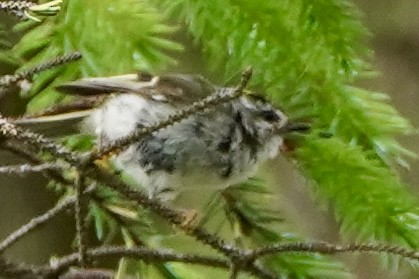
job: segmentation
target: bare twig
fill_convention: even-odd
[[[36,5],[36,3],[29,1],[1,1],[0,4],[0,10],[6,11],[8,13],[16,16],[20,18],[24,19],[26,18],[25,13],[29,8],[35,5]]]
[[[14,15],[22,19],[31,19],[38,22],[41,20],[34,16],[36,15],[43,16],[49,16],[54,15],[61,9],[60,5],[62,2],[62,0],[56,0],[41,4],[37,4],[33,2],[29,1],[19,0],[12,1],[0,1],[0,10],[3,10],[10,14]]]
[[[198,255],[176,253],[165,250],[158,250],[142,247],[136,247],[128,248],[124,246],[112,246],[106,247],[107,246],[93,249],[88,249],[86,252],[88,257],[94,259],[116,257],[124,257],[140,259],[150,262],[179,262],[209,266],[221,268],[228,268],[229,264],[228,260],[215,257]],[[37,272],[46,276],[58,275],[66,270],[78,261],[78,253],[69,255],[55,261],[49,266],[43,267]]]
[[[75,209],[76,232],[79,260],[79,265],[82,267],[86,267],[86,248],[87,250],[86,241],[85,214],[85,203],[84,196],[83,192],[85,187],[85,177],[78,172],[76,176],[75,185],[76,194]]]
[[[123,246],[105,246],[88,250],[86,252],[87,256],[92,259],[108,258],[113,257],[123,257],[139,259],[154,263],[163,262],[181,262],[191,264],[195,264],[231,270],[231,264],[229,260],[211,256],[198,255],[177,253],[165,250],[157,250],[144,247],[130,247],[130,248]],[[63,257],[53,262],[48,266],[39,269],[37,272],[46,276],[56,276],[67,270],[71,266],[78,262],[78,252],[64,257]],[[256,265],[248,265],[240,267],[240,271],[249,273],[259,278],[267,278],[272,279],[277,278],[277,276],[268,272],[262,268]],[[235,268],[235,273],[238,273],[239,268]]]
[[[8,248],[13,244],[20,239],[25,235],[39,228],[44,224],[49,221],[63,211],[69,208],[76,203],[77,197],[74,195],[67,197],[61,201],[55,206],[43,214],[33,218],[27,223],[8,235],[0,244],[0,255]],[[83,193],[83,195],[87,195],[92,193],[96,188],[94,184],[91,184]]]
[[[39,157],[36,153],[32,151],[26,146],[24,146],[20,143],[16,141],[12,140],[7,140],[3,142],[0,141],[0,147],[8,151],[13,153],[17,156],[30,162],[37,165],[43,164],[42,160]],[[62,171],[53,169],[45,169],[42,173],[46,178],[54,180],[64,185],[71,187],[73,186],[73,181],[68,178],[64,176]]]
[[[27,223],[15,231],[9,234],[0,244],[0,254],[4,252],[5,250],[22,237],[28,233],[35,230],[48,221],[64,210],[70,207],[76,200],[75,196],[69,196],[60,202],[54,207],[49,210],[43,214],[36,217],[32,219]]]
[[[47,170],[59,170],[60,168],[57,164],[51,163],[44,163],[42,164],[33,165],[31,164],[26,164],[12,165],[4,166],[0,167],[0,174],[13,174],[22,175],[30,173],[43,172]]]
[[[48,70],[54,67],[64,65],[78,60],[82,58],[82,56],[80,52],[74,52],[72,53],[56,57],[46,62],[42,63],[39,64],[34,67],[27,70],[24,70],[15,74],[14,77],[19,80],[26,79],[27,79],[38,73]]]
[[[28,279],[41,279],[41,278],[34,267],[22,264],[17,264],[10,262],[2,257],[0,257],[0,276],[8,278],[12,278],[21,279],[23,278]]]
[[[16,73],[13,75],[6,75],[0,77],[0,98],[6,92],[5,89],[11,86],[16,85],[20,82],[30,79],[34,75],[41,72],[52,68],[58,66],[66,64],[70,62],[78,60],[82,57],[79,52],[75,52],[70,54],[57,57],[52,59],[48,61],[35,66],[35,67]],[[0,3],[7,3],[5,2],[0,2]],[[13,0],[9,2],[14,2]],[[34,2],[29,2],[32,3]]]
[[[415,260],[419,261],[419,251],[410,250],[400,247],[396,246],[392,246],[377,244],[360,244],[338,245],[327,243],[322,242],[318,243],[297,243],[281,244],[281,243],[257,249],[253,252],[253,256],[258,258],[264,256],[279,253],[313,252],[317,252],[323,254],[333,254],[351,252],[367,252],[384,253],[396,255],[408,259]]]
[[[23,128],[17,126],[8,121],[0,115],[0,141],[7,139],[11,139],[21,141],[27,145],[37,149],[37,151],[44,151],[51,152],[53,155],[64,159],[70,163],[76,165],[80,165],[81,160],[76,154],[72,152],[67,150],[63,145],[59,144],[54,141],[39,134],[35,133]]]
[[[237,278],[238,271],[243,271],[248,272],[260,278],[277,278],[277,276],[269,273],[258,265],[235,265],[232,267],[230,260],[208,256],[175,253],[165,250],[156,250],[144,247],[134,247],[128,248],[124,246],[105,246],[87,250],[86,255],[92,259],[96,259],[114,257],[125,257],[139,259],[149,262],[179,262],[202,265],[226,269],[231,270],[230,278]],[[254,250],[244,254],[244,260],[247,260],[249,255],[256,260],[256,258],[280,252],[317,252],[325,254],[359,251],[386,252],[416,260],[418,260],[418,252],[407,251],[398,247],[380,246],[382,245],[353,244],[345,246],[334,245],[326,243],[302,243],[282,244],[278,244],[267,247]],[[79,252],[63,257],[53,262],[48,266],[37,268],[33,267],[13,265],[0,258],[0,274],[12,275],[18,279],[18,274],[29,274],[29,278],[37,278],[37,276],[48,277],[57,276],[68,269],[71,266],[78,262],[79,258]]]

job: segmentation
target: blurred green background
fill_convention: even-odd
[[[363,21],[371,32],[369,43],[375,52],[371,61],[380,75],[373,79],[358,82],[368,89],[385,92],[391,95],[394,106],[418,128],[419,116],[417,109],[419,101],[419,4],[417,0],[394,1],[388,0],[357,0],[356,2],[364,14]],[[284,218],[292,221],[295,230],[311,239],[335,242],[339,241],[338,227],[325,207],[323,211],[315,206],[309,188],[304,180],[284,158],[278,158],[275,163],[267,164],[262,173],[278,192],[278,203]],[[55,195],[45,188],[46,180],[39,176],[31,175],[22,178],[16,177],[0,177],[0,239],[36,215],[42,213],[55,203]],[[23,260],[27,262],[46,262],[51,255],[58,255],[70,252],[74,228],[71,217],[62,215],[41,230],[26,237],[8,250],[7,255],[16,260]],[[350,255],[340,256],[361,279],[378,278],[416,278],[408,270],[401,270],[392,272],[379,268],[379,260],[373,255],[348,254]],[[415,188],[414,193],[419,191],[419,161],[411,161],[411,170],[400,170],[406,181]],[[419,154],[418,135],[399,139],[410,149]],[[11,112],[11,104],[16,104],[11,97],[0,103],[2,113]],[[179,70],[184,71],[199,70],[196,61],[187,67]],[[0,20],[8,24],[11,17],[0,14]],[[1,153],[0,161],[14,162]],[[0,68],[0,74],[6,72],[6,68]]]
[[[401,114],[410,120],[414,127],[419,127],[419,2],[414,0],[400,1],[382,0],[378,1],[372,0],[359,0],[355,2],[363,13],[362,20],[371,33],[369,43],[374,52],[371,62],[379,74],[376,78],[357,82],[363,87],[376,91],[388,93],[391,97],[393,105],[399,110]],[[319,211],[312,201],[309,188],[305,186],[305,181],[280,157],[277,166],[269,165],[268,174],[278,168],[287,168],[284,172],[276,176],[271,175],[271,182],[278,184],[277,188],[281,196],[282,211],[286,219],[293,220],[295,224],[299,224],[298,230],[305,235],[310,235],[317,239],[335,242],[339,239],[338,227],[333,220],[333,216],[325,211]],[[401,270],[392,272],[379,268],[379,260],[373,255],[357,255],[353,254],[342,257],[349,263],[351,267],[361,279],[417,278],[417,274],[410,274]],[[419,193],[419,160],[410,160],[410,170],[400,170],[405,181],[413,188],[413,193]],[[400,138],[402,144],[419,155],[418,134],[408,137]],[[290,177],[284,178],[284,174],[294,173]],[[279,178],[280,182],[276,182]]]

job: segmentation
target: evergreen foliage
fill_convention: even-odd
[[[78,50],[83,53],[84,60],[79,64],[70,66],[63,69],[55,69],[42,74],[35,80],[31,93],[32,97],[28,107],[28,112],[35,112],[49,107],[54,103],[61,100],[63,96],[55,92],[52,88],[66,80],[73,80],[81,76],[99,76],[124,73],[138,69],[154,70],[163,68],[175,60],[168,55],[169,50],[175,51],[181,49],[180,45],[162,37],[173,32],[174,28],[163,23],[161,14],[146,1],[88,1],[66,1],[63,8],[64,12],[56,17],[46,20],[40,24],[33,23],[22,27],[26,32],[24,37],[13,47],[13,54],[18,57],[27,61],[24,67],[42,62],[48,58]]]
[[[347,1],[269,1],[257,2],[248,0],[211,2],[174,0],[161,2],[180,20],[185,22],[188,30],[202,46],[211,66],[227,75],[249,64],[255,65],[255,85],[262,88],[293,117],[312,119],[319,129],[309,137],[298,151],[297,160],[303,168],[303,172],[314,181],[316,194],[322,199],[330,203],[341,226],[343,236],[355,236],[359,240],[387,241],[392,243],[409,246],[415,249],[419,248],[419,219],[418,202],[398,179],[393,162],[404,164],[403,155],[413,155],[398,144],[394,136],[413,132],[411,125],[389,104],[387,95],[347,85],[358,79],[372,75],[368,65],[364,60],[369,54],[364,42],[367,33],[359,21],[359,12]],[[321,138],[319,131],[326,131],[334,136],[329,139]]]
[[[296,150],[295,163],[311,183],[319,201],[328,204],[334,212],[344,239],[389,243],[419,249],[419,202],[399,179],[396,168],[397,163],[406,166],[405,157],[414,155],[396,141],[395,136],[412,133],[414,129],[389,103],[387,94],[369,91],[352,85],[357,79],[370,77],[373,73],[367,62],[370,52],[365,43],[368,33],[360,22],[360,14],[350,1],[334,0],[309,1],[245,0],[145,0],[141,1],[123,0],[65,1],[61,13],[40,23],[22,23],[15,28],[26,33],[13,49],[0,52],[0,58],[6,55],[16,61],[22,61],[22,69],[56,56],[78,50],[83,54],[83,60],[77,64],[47,71],[38,75],[29,94],[28,112],[38,111],[64,99],[52,89],[63,81],[85,76],[95,76],[121,74],[135,70],[162,71],[176,62],[172,55],[184,49],[181,43],[174,39],[179,32],[188,32],[196,49],[202,50],[204,64],[201,71],[211,71],[220,84],[249,64],[254,67],[253,89],[264,91],[293,118],[304,119],[313,123],[313,130]],[[266,190],[259,182],[251,182],[224,194],[225,204],[215,203],[208,205],[207,216],[221,216],[229,221],[228,235],[245,246],[255,247],[279,241],[296,241],[299,237],[278,225],[278,213],[271,211],[265,200]],[[110,241],[115,237],[121,238],[129,245],[151,241],[149,236],[143,238],[145,228],[152,226],[144,214],[105,190],[102,195],[91,203],[90,217],[94,222],[99,241]],[[283,278],[352,278],[341,263],[319,254],[279,254],[263,262]],[[154,266],[162,278],[180,278],[185,272],[185,264],[166,264]],[[120,270],[129,270],[127,261],[121,261]],[[146,268],[138,262],[133,262],[133,266]],[[194,268],[185,273],[192,278]],[[224,205],[225,213],[220,212]],[[210,217],[203,219],[210,222]]]
[[[6,53],[12,46],[12,43],[7,39],[8,33],[6,30],[4,25],[0,23],[0,63],[6,65],[16,65],[17,63],[11,56]]]

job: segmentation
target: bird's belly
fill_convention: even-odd
[[[205,204],[211,196],[216,192],[234,184],[242,182],[246,180],[255,173],[257,167],[256,162],[238,162],[241,166],[233,166],[231,173],[227,176],[223,176],[217,166],[212,165],[208,165],[204,159],[190,162],[189,166],[175,166],[172,172],[165,170],[151,170],[141,166],[137,161],[132,159],[132,153],[136,148],[132,146],[124,152],[118,155],[115,161],[116,165],[127,175],[132,178],[139,187],[148,193],[149,197],[156,197],[164,201],[173,203],[173,205],[190,208],[195,208],[199,205]],[[192,163],[195,167],[191,167]]]

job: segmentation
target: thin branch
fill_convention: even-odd
[[[234,264],[230,264],[230,270],[229,279],[236,279],[238,278],[239,270],[238,266]]]
[[[229,268],[229,264],[228,260],[215,257],[196,255],[176,253],[165,250],[158,250],[142,247],[136,247],[128,248],[124,246],[106,246],[87,250],[86,253],[88,257],[94,259],[115,257],[119,258],[124,257],[139,259],[149,262],[180,262],[184,263],[195,264],[228,269]],[[78,253],[75,253],[61,258],[53,262],[48,266],[41,269],[37,272],[46,276],[55,276],[60,274],[78,261]]]
[[[150,134],[154,132],[172,125],[181,121],[192,115],[193,115],[201,111],[235,99],[241,96],[251,77],[252,73],[252,70],[249,66],[242,74],[242,78],[240,84],[235,89],[229,88],[224,88],[205,98],[200,100],[170,116],[167,119],[149,127],[145,127],[137,130],[130,135],[115,142],[108,146],[103,147],[97,154],[92,154],[92,160],[100,159],[107,156],[111,153],[121,150],[136,142],[146,135]]]
[[[91,168],[88,173],[88,176],[99,182],[105,184],[130,200],[134,201],[146,208],[150,209],[164,219],[175,225],[186,232],[188,234],[192,235],[197,239],[217,250],[222,251],[226,256],[236,251],[231,245],[227,245],[224,241],[198,227],[192,228],[184,228],[184,216],[178,211],[171,209],[160,201],[156,199],[149,198],[147,194],[133,189],[122,181],[117,175],[111,173],[107,170],[103,170],[99,168]]]
[[[352,252],[366,252],[385,253],[400,256],[407,259],[419,261],[419,251],[410,250],[400,247],[396,246],[392,246],[377,244],[360,244],[338,245],[327,243],[319,242],[321,243],[299,243],[281,244],[281,243],[257,249],[253,252],[253,256],[257,258],[268,255],[279,253],[311,252],[317,252],[323,254],[332,254]]]
[[[201,265],[226,269],[226,270],[230,269],[231,265],[230,261],[226,259],[222,259],[217,257],[188,254],[175,253],[165,250],[156,250],[144,247],[133,247],[129,248],[124,246],[107,246],[89,249],[85,252],[90,259],[117,257],[119,258],[124,257],[139,259],[149,262],[178,262]],[[61,258],[51,263],[50,266],[44,267],[38,270],[37,273],[46,276],[56,276],[60,274],[76,263],[78,260],[78,253],[75,253]],[[266,271],[262,268],[256,265],[254,266],[243,266],[241,270],[249,273],[257,277],[271,279],[278,278],[277,276]]]
[[[26,164],[12,165],[4,166],[0,167],[0,174],[6,174],[10,175],[13,174],[22,175],[30,173],[43,172],[47,170],[57,170],[61,169],[61,167],[54,163],[44,163],[42,164],[33,165],[31,164]]]
[[[78,251],[79,259],[78,259],[80,267],[86,267],[86,248],[87,250],[86,241],[86,237],[85,218],[86,210],[85,201],[83,192],[85,187],[85,177],[78,172],[75,181],[76,199],[74,205],[75,209],[76,232]]]
[[[181,230],[185,233],[193,237],[200,242],[209,246],[218,251],[230,259],[235,263],[239,263],[240,267],[259,278],[270,279],[276,278],[278,277],[264,268],[255,264],[251,253],[239,249],[226,242],[215,234],[211,234],[201,227],[184,227],[184,216],[179,212],[168,207],[158,200],[149,198],[145,193],[134,190],[128,185],[123,182],[117,175],[110,173],[109,170],[105,170],[98,168],[90,168],[87,173],[89,177],[97,181],[106,185],[124,196],[128,199],[136,202],[140,205],[149,209]]]
[[[46,62],[37,65],[32,68],[16,73],[13,75],[5,75],[0,77],[0,98],[6,92],[6,88],[16,85],[20,82],[30,79],[34,75],[57,66],[60,66],[78,60],[82,57],[79,52],[75,52],[70,54],[56,57]],[[0,2],[0,3],[8,3],[6,2]],[[15,1],[10,1],[13,2]],[[29,2],[32,3],[34,2]]]
[[[8,13],[18,17],[22,19],[31,19],[35,21],[40,22],[41,20],[34,16],[36,15],[43,16],[51,16],[56,14],[61,8],[60,6],[63,0],[56,0],[41,4],[37,4],[33,2],[29,1],[19,0],[15,0],[13,1],[0,1],[0,10],[4,10]]]
[[[76,196],[72,195],[67,197],[61,201],[56,205],[43,214],[33,218],[27,223],[8,235],[0,244],[0,255],[8,248],[25,235],[39,228],[44,224],[56,216],[63,211],[69,208],[76,203]],[[83,193],[83,195],[87,195],[93,192],[96,188],[92,183]]]
[[[40,279],[36,270],[34,267],[22,264],[18,264],[12,263],[2,257],[0,257],[0,276],[7,277],[5,278],[10,278],[23,279],[21,278],[30,279]]]
[[[27,223],[18,229],[7,236],[0,244],[0,255],[10,246],[21,238],[28,233],[33,231],[50,220],[61,212],[65,210],[71,206],[76,200],[75,196],[69,196],[60,202],[55,206],[43,214],[36,217],[32,219]]]
[[[50,60],[39,64],[27,70],[24,70],[15,74],[13,77],[19,80],[26,79],[27,79],[38,73],[48,70],[54,67],[65,65],[71,62],[77,61],[78,60],[82,58],[82,56],[80,52],[74,52],[72,53],[60,56],[53,58]]]
[[[8,13],[23,19],[26,19],[25,12],[26,11],[31,7],[35,5],[36,5],[36,3],[29,1],[4,1],[0,2],[0,10],[6,11]]]
[[[8,151],[13,153],[17,156],[30,162],[37,165],[43,164],[42,160],[32,151],[26,146],[22,145],[23,144],[12,140],[7,140],[0,143],[0,147]],[[45,169],[42,173],[47,179],[51,179],[56,181],[61,184],[69,186],[73,186],[73,181],[64,176],[62,171],[57,170],[53,169]]]
[[[10,122],[6,119],[0,115],[0,142],[5,139],[10,139],[22,141],[27,145],[37,149],[37,151],[44,151],[51,152],[54,156],[62,158],[74,165],[80,165],[82,160],[74,153],[68,150],[62,145],[40,134],[35,133],[28,130],[20,127]]]

